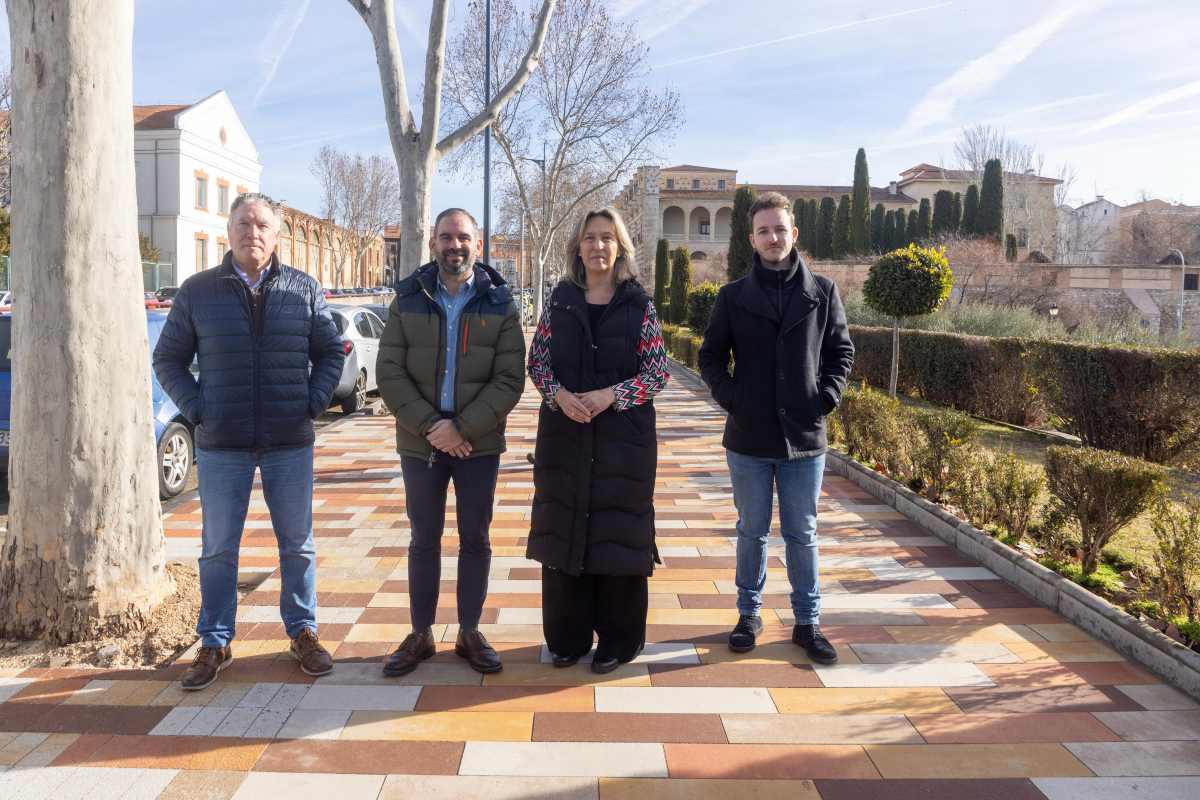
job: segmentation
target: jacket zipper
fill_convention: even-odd
[[[263,285],[263,295],[261,301],[263,305],[262,314],[256,315],[254,303],[251,290],[239,276],[235,275],[232,279],[236,280],[242,291],[242,298],[245,303],[250,319],[250,325],[252,345],[252,394],[254,406],[254,413],[253,417],[254,431],[253,439],[256,451],[258,447],[259,418],[261,410],[261,402],[259,388],[260,339],[262,331],[262,320],[265,316],[265,308],[267,292],[267,285]]]
[[[423,293],[443,322],[439,326],[439,334],[437,356],[435,364],[435,388],[438,398],[438,408],[440,412],[440,394],[445,371],[443,351],[444,345],[446,316],[440,305],[422,283],[418,282]],[[427,461],[427,467],[431,469],[436,460],[438,450],[430,445],[430,451]]]

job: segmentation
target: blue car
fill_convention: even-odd
[[[181,493],[186,486],[194,461],[193,430],[190,422],[185,419],[151,372],[153,421],[157,447],[158,473],[161,500],[170,499]],[[12,371],[10,356],[11,348],[11,314],[0,315],[0,468],[7,483],[10,431]],[[151,311],[146,313],[150,351],[152,352],[167,319],[167,313]]]

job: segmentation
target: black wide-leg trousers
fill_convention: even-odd
[[[617,576],[588,574],[573,576],[559,570],[542,566],[542,600],[544,636],[551,652],[560,656],[583,656],[591,650],[594,633],[598,640],[595,659],[616,658],[621,661],[631,661],[638,653],[645,643],[648,602],[648,584],[645,576]]]

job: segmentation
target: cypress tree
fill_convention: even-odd
[[[951,232],[956,234],[960,231],[962,222],[962,195],[959,191],[953,194],[951,214]]]
[[[834,236],[834,218],[836,214],[836,205],[832,197],[824,197],[821,201],[819,208],[817,239],[817,258],[822,259],[828,259],[832,257]]]
[[[796,244],[797,248],[802,250],[807,240],[806,229],[807,231],[807,203],[801,199],[796,199],[793,203],[793,217],[795,226],[798,231],[798,236]]]
[[[931,205],[928,198],[923,198],[920,202],[918,217],[918,222],[917,237],[914,241],[921,243],[925,243],[931,238],[932,232],[932,222]]]
[[[851,204],[849,210],[849,244],[848,253],[859,254],[868,254],[871,249],[871,220],[869,175],[865,149],[859,148],[856,154]]]
[[[932,232],[935,237],[947,234],[952,231],[953,201],[953,194],[947,190],[939,190],[935,195],[933,207]]]
[[[807,201],[807,215],[808,224],[807,237],[805,241],[807,252],[815,258],[817,253],[818,245],[819,215],[818,204],[814,198]]]
[[[1003,179],[1000,159],[991,159],[986,164],[980,194],[978,216],[976,222],[977,234],[999,239],[1003,231]]]
[[[735,195],[730,227],[730,239],[726,257],[727,261],[727,276],[730,281],[736,280],[749,272],[752,265],[753,248],[750,241],[751,227],[749,216],[749,210],[755,199],[755,193],[751,188],[744,186],[738,188]]]
[[[687,298],[691,280],[690,253],[687,247],[681,246],[673,250],[670,290],[671,301],[670,306],[672,322],[678,325],[687,324]]]
[[[884,242],[885,209],[882,203],[878,203],[873,210],[871,220],[871,252],[883,252],[885,243]]]
[[[886,253],[895,248],[895,222],[896,212],[893,210],[888,210],[885,215],[882,228],[882,234],[880,248],[881,253]]]
[[[977,233],[976,227],[977,223],[979,199],[978,185],[972,184],[968,188],[963,203],[963,212],[960,226],[960,230],[964,235],[971,236]]]
[[[1010,233],[1005,236],[1005,257],[1007,262],[1016,262],[1018,255],[1018,248],[1016,236]]]
[[[851,237],[851,199],[849,195],[843,195],[837,207],[834,225],[832,249],[832,256],[836,259],[842,259],[853,253],[853,243]]]
[[[661,313],[668,299],[669,273],[669,245],[665,238],[658,239],[655,261],[654,303],[657,310]]]
[[[907,234],[907,212],[903,209],[898,209],[895,213],[895,224],[891,248],[895,249],[903,247],[908,243]]]
[[[908,214],[907,224],[905,236],[905,244],[920,242],[919,215],[918,210],[910,210]]]

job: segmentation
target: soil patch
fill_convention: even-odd
[[[195,566],[178,562],[169,562],[166,567],[175,584],[175,590],[154,611],[145,629],[128,633],[123,636],[104,638],[55,647],[39,640],[25,641],[0,639],[0,669],[20,669],[34,667],[92,666],[101,667],[155,667],[169,664],[196,640],[195,627],[200,605],[199,579]]]

